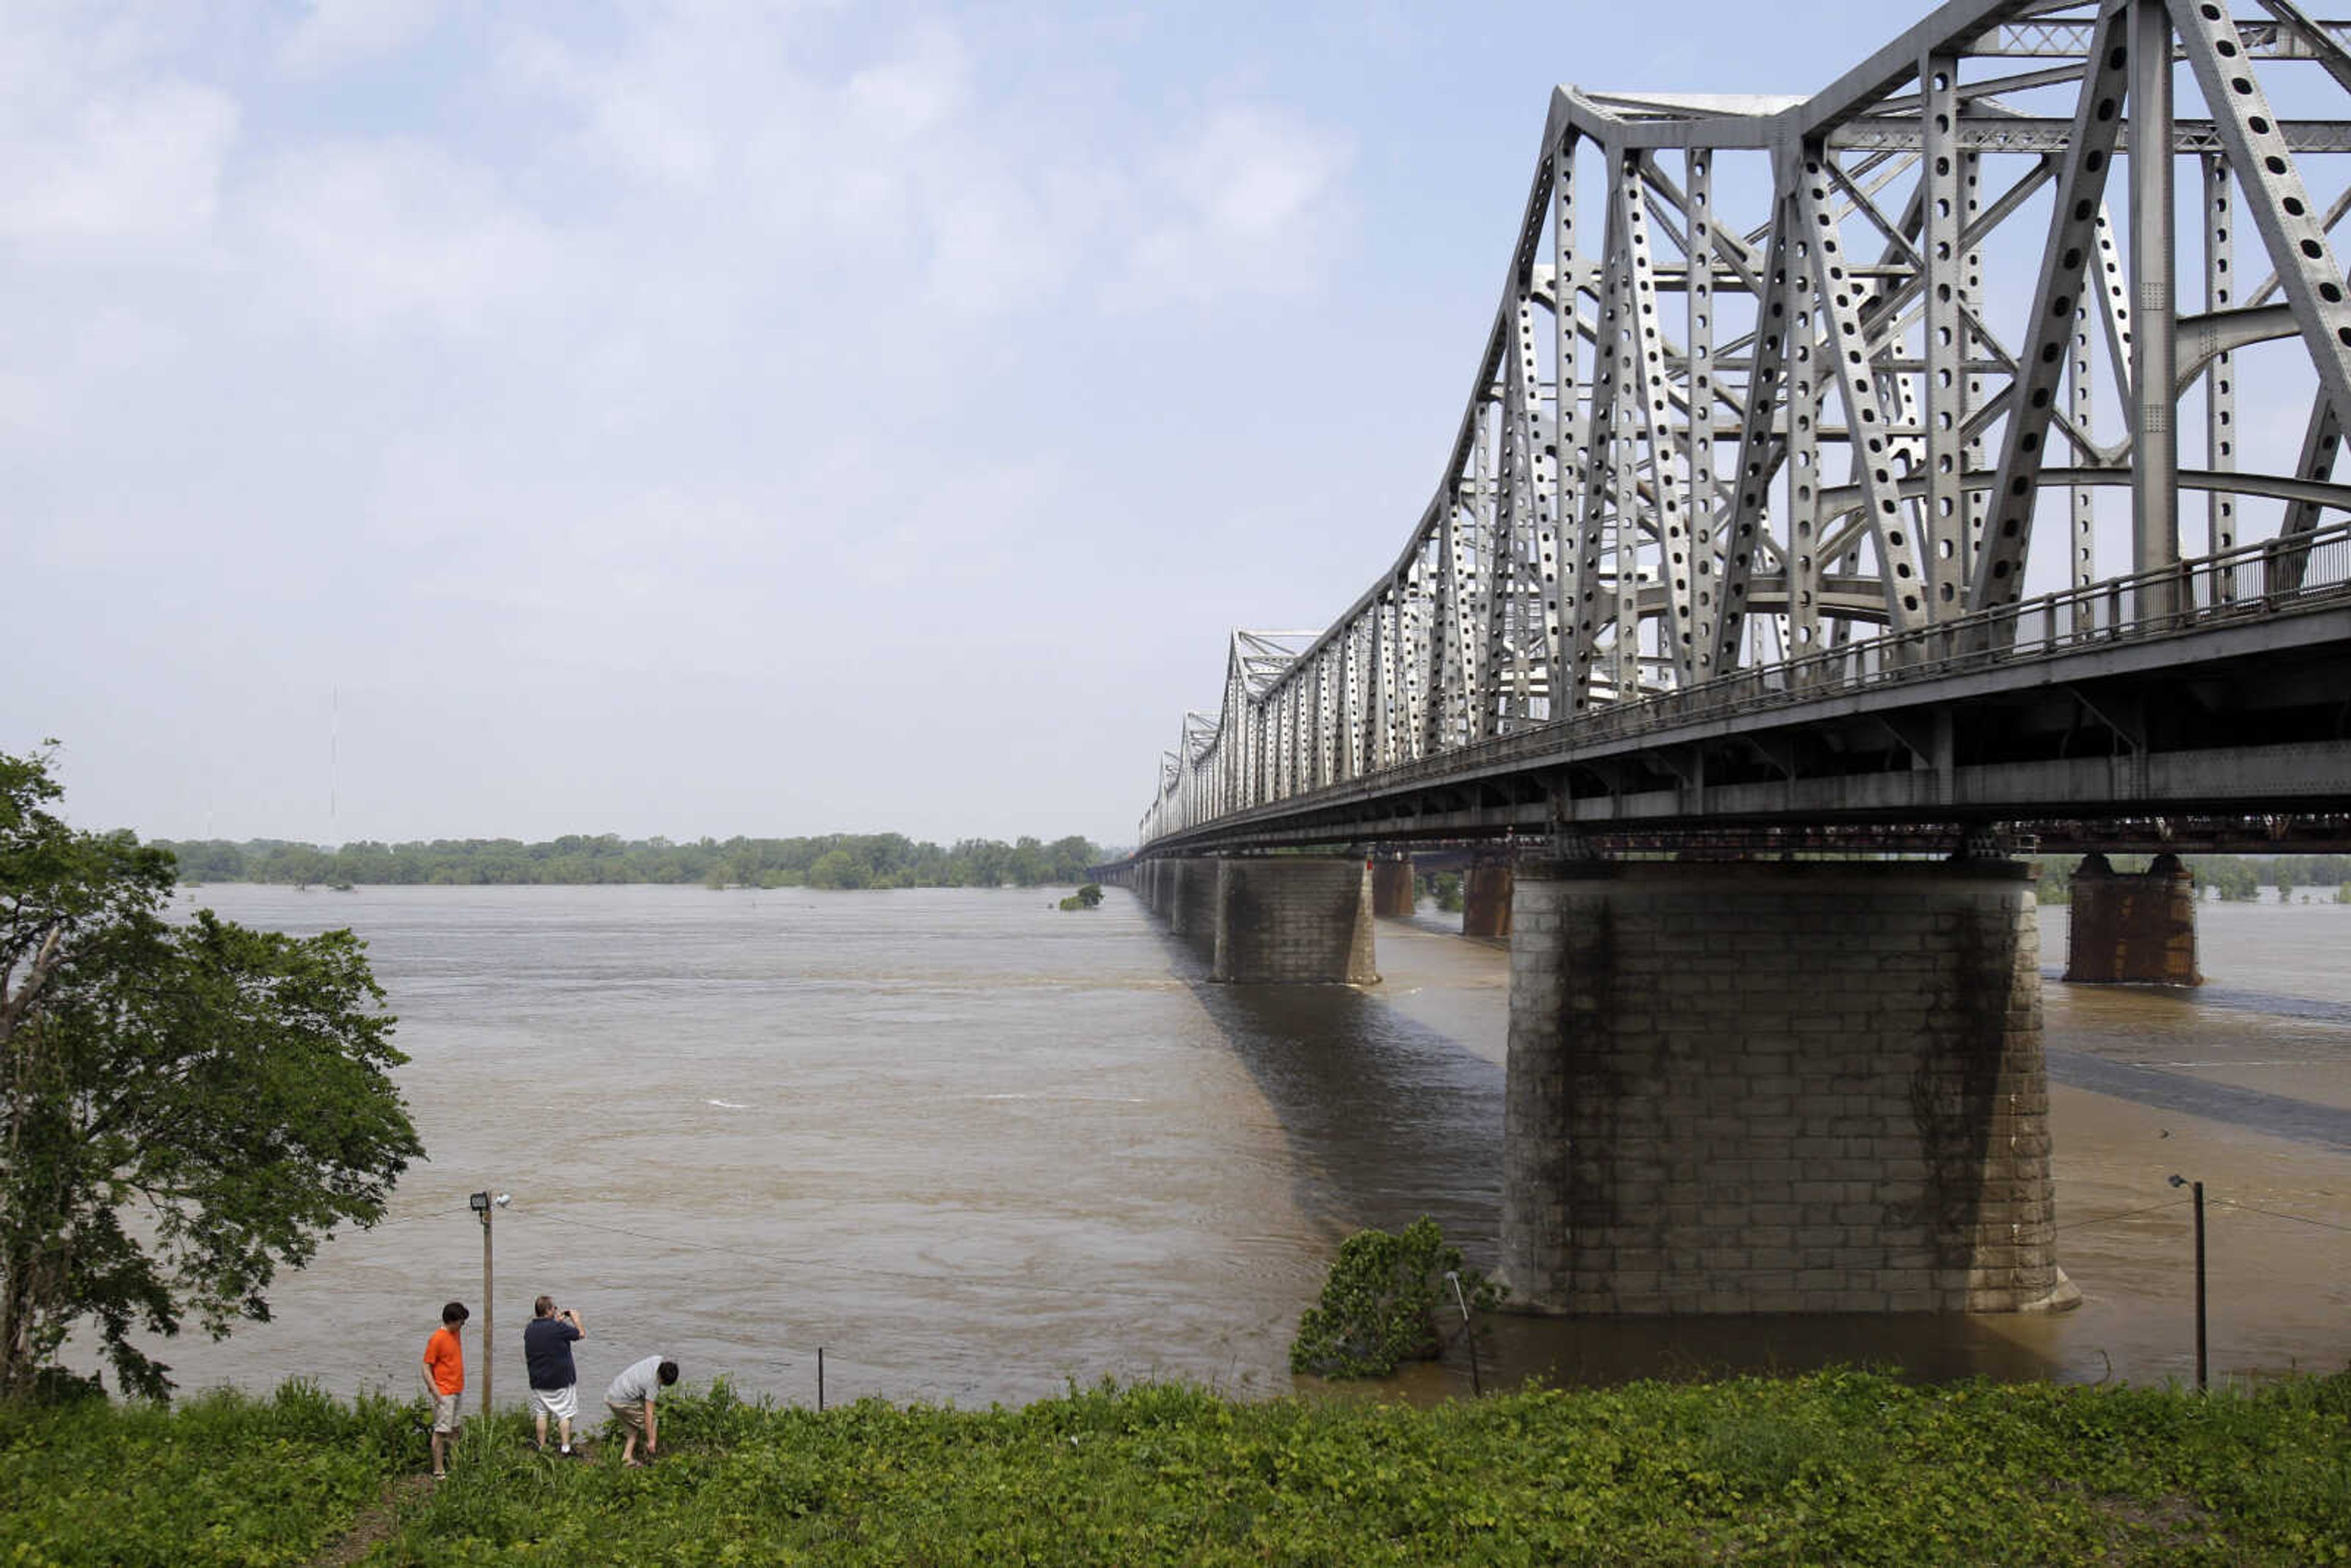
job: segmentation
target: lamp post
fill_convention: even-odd
[[[1482,1383],[1479,1372],[1474,1326],[1461,1287],[1458,1271],[1447,1270],[1444,1277],[1451,1286],[1463,1318],[1465,1338],[1468,1342],[1474,1396],[1482,1396]]]
[[[482,1409],[485,1416],[490,1414],[493,1391],[494,1348],[492,1218],[495,1209],[509,1206],[510,1194],[495,1194],[486,1190],[471,1194],[468,1205],[481,1221],[483,1242],[483,1276],[482,1297],[484,1325],[480,1338],[482,1370]]]
[[[2206,1246],[2204,1186],[2200,1180],[2190,1182],[2176,1173],[2168,1177],[2169,1185],[2176,1188],[2184,1185],[2191,1187],[2194,1217],[2194,1284],[2196,1353],[2196,1385],[2199,1392],[2206,1390],[2208,1376],[2208,1348],[2206,1297]]]

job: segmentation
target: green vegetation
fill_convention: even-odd
[[[1447,872],[1425,876],[1419,879],[1424,895],[1433,899],[1440,912],[1461,913],[1465,908],[1464,880],[1460,873]]]
[[[820,1563],[2076,1563],[2311,1564],[2351,1561],[2351,1374],[2200,1396],[2182,1390],[1976,1385],[1920,1388],[1874,1373],[1830,1372],[1796,1379],[1520,1393],[1426,1409],[1354,1403],[1237,1405],[1189,1387],[1103,1387],[1017,1409],[968,1412],[863,1403],[822,1414],[744,1403],[723,1386],[666,1401],[662,1460],[643,1471],[530,1455],[520,1413],[470,1423],[444,1484],[390,1486],[424,1463],[416,1412],[370,1400],[352,1411],[297,1389],[266,1402],[209,1397],[172,1413],[100,1404],[0,1414],[0,1561],[37,1563],[298,1563],[356,1528],[341,1560],[438,1567],[517,1562]]]
[[[281,1264],[300,1268],[338,1224],[373,1224],[405,1164],[423,1152],[389,1073],[402,1061],[360,943],[347,930],[303,939],[249,930],[202,912],[184,926],[160,918],[174,883],[171,858],[123,833],[74,831],[46,809],[60,795],[43,758],[0,757],[0,1398],[57,1391],[57,1353],[76,1328],[94,1333],[125,1390],[156,1396],[169,1389],[168,1368],[131,1344],[133,1333],[172,1335],[190,1314],[218,1336],[239,1319],[266,1320],[266,1292]]]
[[[2323,897],[2335,902],[2351,902],[2341,891],[2351,884],[2351,856],[2285,854],[2272,856],[2212,855],[2181,856],[2201,895],[2231,902],[2257,901],[2262,885],[2277,886],[2283,902],[2296,889],[2335,889]],[[2034,862],[2041,870],[2035,895],[2040,904],[2053,905],[2069,904],[2073,873],[2082,857],[2069,854],[2037,857]],[[2137,873],[2147,870],[2150,856],[2117,854],[2107,857],[2116,873]]]
[[[1081,885],[1074,894],[1061,900],[1060,908],[1064,911],[1092,910],[1100,906],[1103,896],[1101,885],[1090,882]]]
[[[1376,1229],[1359,1230],[1343,1243],[1317,1304],[1304,1312],[1290,1353],[1291,1370],[1343,1378],[1382,1376],[1393,1373],[1403,1361],[1436,1358],[1442,1351],[1441,1322],[1466,1304],[1472,1312],[1494,1310],[1500,1303],[1503,1290],[1465,1265],[1459,1249],[1445,1244],[1437,1223],[1424,1215],[1397,1236]]]
[[[153,841],[176,858],[183,879],[192,882],[251,882],[295,884],[548,884],[660,883],[767,888],[798,885],[839,889],[1070,884],[1081,881],[1087,868],[1114,857],[1083,838],[960,841],[949,849],[893,834],[836,835],[788,839],[705,839],[681,845],[662,838],[628,841],[609,834],[529,843],[506,839],[398,843],[359,841],[336,849],[277,841]]]
[[[418,1407],[371,1396],[348,1406],[303,1385],[289,1384],[266,1401],[220,1392],[167,1406],[90,1398],[55,1407],[0,1404],[0,1560],[23,1564],[259,1564],[304,1563],[347,1533],[353,1520],[382,1496],[387,1479],[409,1470],[423,1442]]]

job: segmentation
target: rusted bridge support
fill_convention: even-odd
[[[1215,946],[1211,979],[1229,983],[1376,983],[1371,874],[1364,860],[1275,856],[1219,861],[1214,922]]]
[[[1374,915],[1385,918],[1408,917],[1414,914],[1416,906],[1415,876],[1411,860],[1407,858],[1374,861],[1371,864]]]
[[[2055,1262],[2034,900],[2024,867],[2007,862],[1698,863],[1577,862],[1521,866],[1516,886],[1500,1251],[1514,1304],[1547,1312],[1661,1314],[1809,1312],[2005,1312],[2065,1305],[2079,1298]]]
[[[2198,964],[2194,879],[2174,854],[2159,855],[2144,873],[2117,873],[2102,853],[2085,856],[2072,882],[2065,980],[2074,984],[2129,982],[2191,986],[2202,984]]]
[[[1494,937],[1510,936],[1513,930],[1514,869],[1508,864],[1482,863],[1469,866],[1464,873],[1463,932],[1465,936]]]

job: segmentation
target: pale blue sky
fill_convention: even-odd
[[[1923,13],[1855,3],[1492,5],[506,5],[443,0],[0,4],[0,447],[15,656],[0,686],[0,749],[58,737],[73,819],[154,835],[310,838],[860,832],[1129,839],[1185,707],[1214,705],[1230,628],[1322,625],[1392,559],[1439,476],[1528,186],[1550,86],[1812,92]]]

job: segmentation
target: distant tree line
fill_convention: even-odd
[[[2212,854],[2180,857],[2194,880],[2199,897],[2213,896],[2224,901],[2249,902],[2258,900],[2262,885],[2278,887],[2282,901],[2291,897],[2295,889],[2328,889],[2327,896],[2340,902],[2350,902],[2344,890],[2351,884],[2351,856],[2295,854],[2254,857]],[[2070,903],[2071,881],[2081,856],[2064,855],[2041,857],[2037,898],[2043,904]],[[2151,861],[2148,855],[2109,855],[2109,862],[2116,873],[2142,873]]]
[[[1011,843],[970,838],[946,848],[889,833],[780,839],[622,840],[616,835],[573,835],[532,844],[514,840],[441,840],[392,844],[365,840],[334,849],[278,840],[153,841],[176,859],[183,881],[326,884],[502,884],[699,883],[715,888],[806,886],[838,889],[1071,884],[1083,882],[1085,870],[1112,857],[1081,836],[1047,842],[1025,835]]]

